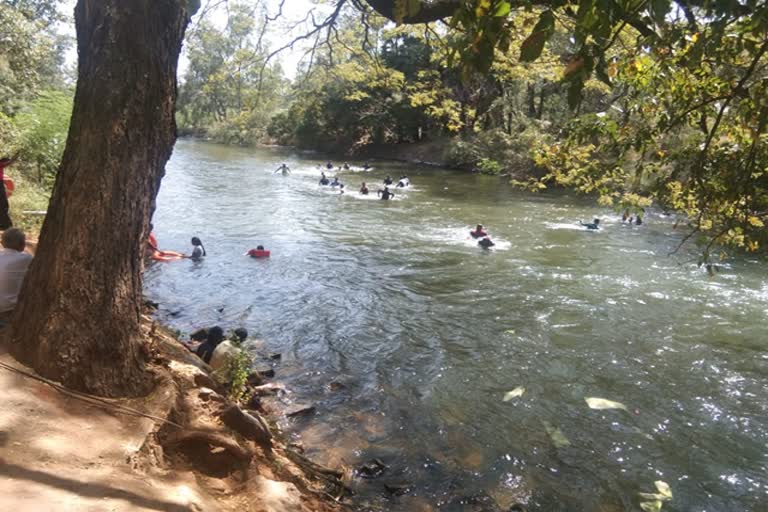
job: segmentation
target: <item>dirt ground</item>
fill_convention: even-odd
[[[111,400],[104,406],[67,395],[49,385],[8,369],[3,364],[30,373],[7,353],[7,335],[0,331],[0,460],[0,510],[75,512],[118,511],[212,511],[244,510],[258,512],[326,512],[341,510],[330,494],[340,494],[335,473],[312,465],[283,445],[277,436],[266,442],[241,429],[233,430],[222,421],[222,412],[233,407],[223,396],[224,392],[208,378],[207,367],[167,334],[157,332],[147,324],[144,328],[161,365],[160,382],[151,395],[136,400]],[[116,411],[121,405],[141,412],[145,416]]]

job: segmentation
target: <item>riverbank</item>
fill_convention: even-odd
[[[4,506],[10,510],[135,510],[210,511],[247,510],[268,512],[339,511],[338,499],[345,493],[340,474],[313,464],[301,455],[301,448],[286,443],[274,426],[274,420],[227,400],[226,389],[210,377],[210,369],[168,332],[145,316],[142,328],[158,385],[148,397],[130,400],[105,400],[75,393],[42,379],[7,354],[7,329],[0,331],[0,382],[5,392],[0,417],[0,486]]]

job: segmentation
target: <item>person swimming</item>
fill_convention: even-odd
[[[486,232],[481,224],[478,224],[475,229],[474,231],[470,231],[470,235],[475,239],[480,238],[487,237],[488,233]]]
[[[343,169],[346,170],[350,170],[350,168],[349,164],[345,162],[343,165]]]
[[[265,250],[264,245],[257,245],[256,249],[249,250],[246,254],[253,258],[264,258],[270,256],[270,251]]]
[[[326,164],[326,168],[329,169],[333,169],[333,165],[331,161],[328,161]]]
[[[398,188],[404,188],[411,185],[408,177],[406,175],[402,175],[404,176],[401,176],[396,186]]]
[[[363,182],[360,189],[359,193],[362,195],[367,195],[369,194],[369,190],[365,182]]]
[[[378,190],[378,192],[377,193],[381,200],[389,200],[389,199],[394,197],[396,195],[390,191],[388,187],[389,186],[385,186],[383,190]]]
[[[384,185],[392,185],[393,183],[391,176],[387,175],[383,181]]]
[[[584,226],[585,227],[589,230],[597,230],[599,229],[600,219],[596,218],[595,218],[592,223],[585,223],[581,221],[580,220],[580,225]]]
[[[485,237],[478,241],[478,245],[485,249],[495,246],[495,244],[488,236]]]
[[[284,163],[283,163],[272,173],[275,174],[281,171],[283,175],[287,175],[291,173],[290,168]]]
[[[342,184],[339,180],[337,176],[336,176],[330,184],[331,188],[332,187],[342,186]]]
[[[371,167],[369,163],[367,162],[365,162],[363,166],[363,169],[366,170],[370,169]]]
[[[322,172],[321,175],[319,182],[320,185],[329,185],[330,182],[326,176],[324,172]]]
[[[193,246],[193,250],[191,254],[188,258],[195,260],[199,260],[206,256],[206,252],[203,245],[201,241],[198,237],[192,237],[191,242]]]

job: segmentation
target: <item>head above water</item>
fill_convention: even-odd
[[[224,333],[223,329],[219,326],[213,326],[208,331],[207,338],[206,342],[216,345],[220,344],[224,339]]]
[[[1,241],[3,248],[15,250],[20,252],[24,251],[26,245],[26,241],[24,232],[17,228],[9,228],[3,232]]]
[[[483,230],[483,226],[482,224],[478,224],[476,227],[476,231],[478,231],[478,232]]]
[[[594,224],[597,225],[600,223],[600,219],[599,218],[595,218],[593,221]]]
[[[257,245],[257,250],[262,251],[264,250],[264,246],[262,245]]]
[[[195,246],[201,246],[203,245],[199,237],[192,237],[191,242],[192,245]]]

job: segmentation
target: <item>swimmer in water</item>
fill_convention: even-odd
[[[283,175],[289,175],[291,172],[289,167],[284,163],[282,163],[282,165],[277,168],[273,173],[274,174],[279,173],[277,172],[282,172]]]
[[[470,235],[474,238],[480,238],[487,237],[488,233],[486,232],[481,224],[478,224],[475,229],[474,231],[470,231]]]
[[[381,200],[389,200],[389,199],[394,197],[396,195],[395,194],[391,192],[387,186],[385,186],[384,190],[378,190],[378,192],[377,193]]]
[[[369,163],[367,162],[365,162],[363,166],[363,169],[366,170],[370,169],[371,167]]]
[[[333,165],[331,161],[328,161],[326,164],[326,168],[329,169],[333,169]]]
[[[336,176],[329,186],[333,187],[342,186],[342,184],[339,180],[337,176]]]
[[[367,195],[369,194],[369,190],[365,182],[363,182],[360,189],[359,193],[362,195]]]
[[[405,175],[403,175],[399,180],[396,186],[398,188],[404,188],[410,185],[409,178]]]
[[[579,224],[585,227],[589,230],[598,230],[599,228],[600,219],[596,218],[595,218],[592,223],[583,223],[581,220]]]
[[[487,236],[482,239],[478,241],[478,245],[485,249],[489,249],[491,247],[495,245],[495,243]]]
[[[196,261],[201,259],[206,256],[206,252],[203,245],[201,241],[198,237],[192,237],[191,242],[193,246],[193,250],[191,254],[188,258]]]
[[[321,185],[327,185],[330,183],[324,172],[323,173],[322,171],[321,176],[319,183]]]
[[[345,162],[343,166],[343,169],[346,170],[350,170],[350,168],[349,164]]]
[[[384,185],[392,185],[393,181],[391,177],[392,176],[387,175],[383,181]]]

